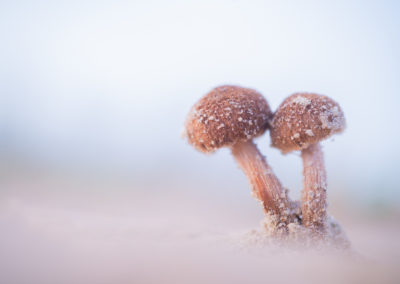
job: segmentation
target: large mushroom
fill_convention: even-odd
[[[289,201],[281,184],[252,140],[255,137],[262,135],[268,129],[272,113],[266,100],[261,94],[251,89],[227,85],[216,87],[204,96],[192,107],[185,124],[186,136],[190,144],[200,151],[206,153],[211,153],[222,147],[229,147],[235,159],[248,178],[252,186],[254,196],[262,202],[266,214],[274,219],[278,228],[285,227],[289,217]]]
[[[327,186],[323,155],[319,142],[327,138],[336,133],[342,132],[345,127],[345,120],[344,115],[338,103],[326,96],[310,93],[296,93],[285,99],[274,115],[271,125],[271,141],[273,146],[279,149],[284,153],[300,150],[303,163],[303,173],[304,177],[302,195],[302,222],[304,226],[312,229],[318,232],[324,232],[326,229],[327,209],[326,192]]]

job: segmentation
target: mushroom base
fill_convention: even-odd
[[[277,228],[273,217],[267,216],[261,223],[261,228],[257,230],[253,230],[245,235],[243,240],[244,246],[266,246],[272,243],[279,244],[285,246],[293,246],[297,248],[303,248],[305,249],[323,247],[330,247],[336,249],[350,249],[351,247],[350,243],[340,225],[335,219],[329,216],[325,224],[325,229],[323,233],[319,232],[317,235],[314,229],[303,226],[298,220],[298,218],[293,218],[294,221],[287,225],[288,230],[283,235],[280,229]]]

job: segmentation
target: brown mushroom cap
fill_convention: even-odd
[[[334,101],[328,97],[321,95],[310,93],[297,93],[290,96],[284,100],[274,115],[271,125],[271,138],[272,146],[278,148],[284,153],[292,151],[305,149],[310,145],[325,139],[336,133],[342,132],[346,125],[344,115],[339,105]]]
[[[227,85],[217,87],[201,98],[192,108],[186,120],[186,135],[190,144],[200,151],[210,153],[221,147],[231,146],[239,141],[246,141],[263,134],[269,126],[269,120],[271,119],[272,113],[268,104],[264,97],[259,93],[251,89]]]

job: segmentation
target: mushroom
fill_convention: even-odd
[[[185,129],[188,142],[198,150],[205,153],[211,153],[222,147],[230,148],[233,156],[251,183],[253,195],[262,202],[265,213],[277,222],[278,229],[284,227],[288,220],[290,203],[281,184],[252,140],[255,137],[262,135],[268,129],[272,113],[268,104],[264,97],[254,90],[237,86],[226,85],[217,87],[201,98],[192,108],[186,120]]]
[[[342,132],[345,127],[345,120],[344,115],[338,103],[326,96],[310,93],[295,93],[284,100],[277,110],[271,123],[271,138],[272,146],[279,149],[284,153],[300,150],[303,163],[303,174],[304,178],[303,183],[302,198],[302,222],[304,226],[314,229],[317,232],[325,232],[327,214],[326,211],[327,206],[326,195],[327,183],[322,150],[319,142],[327,138],[336,133]]]

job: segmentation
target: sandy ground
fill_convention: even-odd
[[[352,251],[336,251],[318,248],[308,250],[281,247],[273,244],[263,246],[246,244],[245,240],[251,230],[258,229],[262,214],[255,203],[244,203],[239,200],[226,200],[221,195],[211,199],[209,195],[195,190],[189,192],[181,189],[162,190],[151,188],[132,189],[132,185],[75,183],[55,180],[27,179],[15,179],[2,182],[0,205],[0,283],[12,284],[81,283],[304,283],[400,283],[400,226],[396,215],[372,218],[346,208],[337,209],[336,216],[343,226],[352,244]]]

